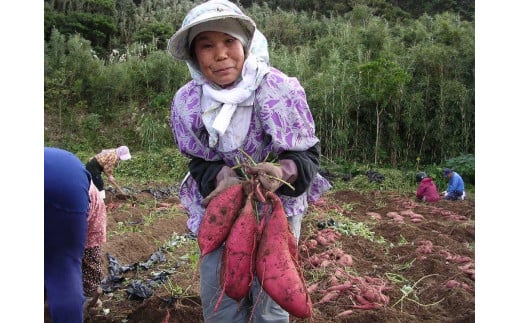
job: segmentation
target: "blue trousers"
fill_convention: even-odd
[[[453,191],[451,192],[447,192],[446,196],[445,194],[445,199],[448,200],[457,200],[462,196],[463,192],[459,191]]]

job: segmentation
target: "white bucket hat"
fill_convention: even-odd
[[[235,34],[228,32],[231,36],[238,38],[243,44],[245,51],[249,51],[256,26],[253,20],[244,14],[232,3],[228,1],[216,0],[206,2],[190,10],[184,20],[181,27],[168,41],[168,50],[171,55],[181,60],[189,61],[193,58],[190,55],[190,42],[197,35],[190,35],[190,32],[194,26],[198,26],[196,29],[198,33],[209,30],[222,31],[215,27],[216,20],[232,19],[239,23],[236,25],[242,28],[243,32],[239,31]],[[204,24],[207,23],[212,27],[208,29],[198,25]],[[246,35],[245,44],[243,39],[242,35]],[[224,25],[230,25],[229,22]]]

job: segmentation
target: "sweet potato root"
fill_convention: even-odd
[[[221,272],[221,283],[223,290],[229,297],[239,301],[247,295],[252,283],[254,272],[254,264],[256,257],[256,246],[258,230],[258,226],[253,207],[253,191],[247,197],[245,204],[238,217],[233,224],[225,244],[223,252]]]
[[[263,288],[281,307],[294,316],[301,318],[307,318],[312,316],[312,302],[308,294],[302,274],[293,258],[289,249],[288,241],[288,235],[292,235],[289,229],[285,211],[281,201],[274,193],[268,192],[266,197],[272,205],[272,213],[263,230],[258,247],[256,262],[256,269],[258,278]]]
[[[244,201],[244,197],[242,184],[235,184],[223,191],[209,202],[201,222],[197,239],[199,247],[201,251],[201,257],[217,249],[227,238],[233,223],[240,212]]]

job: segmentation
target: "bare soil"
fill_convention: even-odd
[[[475,322],[475,205],[472,196],[463,201],[442,201],[431,204],[417,203],[412,195],[380,192],[362,193],[351,191],[340,191],[328,193],[309,208],[308,215],[304,218],[299,247],[301,265],[313,303],[313,320],[290,318],[293,322]],[[196,241],[191,239],[186,225],[187,215],[175,195],[157,198],[150,190],[141,190],[129,199],[107,192],[107,242],[104,246],[104,255],[110,254],[122,266],[135,266],[122,274],[119,287],[103,291],[101,308],[92,310],[85,318],[85,322],[203,322],[199,293],[198,273],[193,260],[187,260],[187,255],[193,252]],[[128,291],[133,282],[146,282],[161,272],[168,273],[167,281],[154,287],[152,296],[143,298]],[[328,231],[349,228],[343,224],[362,223],[373,232],[372,236],[360,234],[356,227],[343,231],[326,243],[321,237]],[[329,301],[323,301],[327,288],[349,280],[353,287],[340,292]],[[363,287],[377,289],[384,297],[369,299],[359,299],[359,293]],[[135,264],[146,263],[157,250],[162,250],[165,258],[147,269]],[[175,247],[160,249],[167,241],[182,241]],[[106,277],[110,276],[108,256],[103,265]],[[346,255],[347,262],[338,261],[342,255]],[[330,261],[323,261],[328,254]]]

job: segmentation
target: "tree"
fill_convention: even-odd
[[[367,104],[375,106],[376,128],[376,134],[374,152],[374,163],[377,164],[379,160],[380,139],[382,115],[388,105],[394,103],[397,98],[402,97],[404,86],[411,78],[407,72],[395,63],[384,58],[380,58],[359,66],[359,72],[362,82],[362,92]]]

